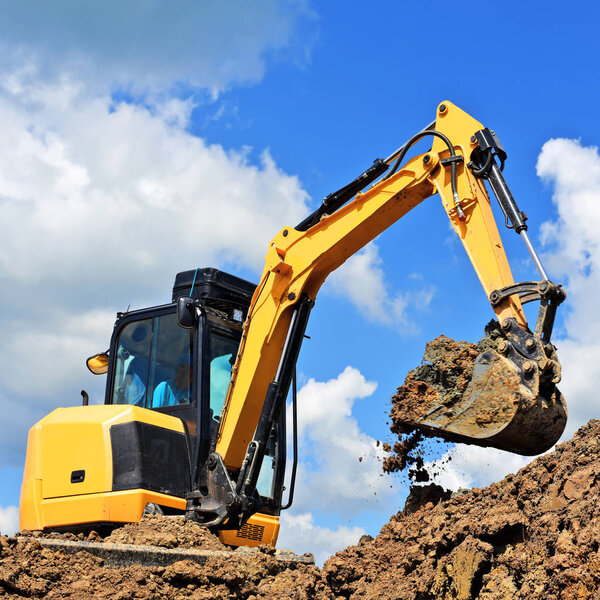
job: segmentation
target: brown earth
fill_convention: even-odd
[[[171,519],[153,515],[144,518],[140,523],[129,524],[117,529],[104,538],[106,542],[123,544],[146,545],[151,545],[168,548],[199,548],[207,550],[224,550],[228,548],[222,544],[218,538],[207,530],[190,521],[178,518]]]
[[[519,598],[556,600],[595,599],[600,596],[600,422],[594,420],[577,432],[572,440],[558,446],[554,452],[539,458],[518,472],[487,488],[465,491],[438,505],[429,504],[409,515],[398,513],[383,529],[376,539],[363,547],[351,547],[331,558],[324,566],[323,574],[333,588],[350,598],[455,599],[461,600]]]
[[[127,524],[118,528],[97,531],[93,530],[82,533],[32,532],[26,531],[20,532],[19,536],[69,540],[74,541],[105,542],[119,544],[148,545],[166,548],[191,548],[222,551],[228,549],[215,535],[211,534],[208,530],[182,518],[167,518],[157,515],[146,515],[140,523]]]
[[[600,421],[592,421],[576,433],[573,439],[489,488],[463,491],[436,505],[426,491],[410,508],[395,515],[374,540],[365,535],[359,544],[336,554],[320,569],[305,565],[280,572],[273,556],[267,549],[250,556],[241,554],[227,560],[212,559],[202,566],[183,561],[166,568],[131,567],[110,569],[86,553],[68,555],[42,548],[35,536],[22,540],[0,536],[0,597],[66,599],[95,598],[128,599],[143,598],[245,599],[282,598],[329,600],[354,599],[451,600],[498,600],[508,598],[535,600],[592,600],[600,597],[600,471]],[[171,543],[170,533],[186,536],[190,525],[166,518],[153,517],[141,525],[146,534],[137,532],[135,524],[118,533],[119,539],[140,544],[154,539],[153,527]]]

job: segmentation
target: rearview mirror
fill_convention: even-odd
[[[86,362],[87,367],[93,374],[98,375],[107,373],[108,369],[108,365],[109,359],[108,351],[100,353],[88,358]]]
[[[179,297],[177,304],[177,321],[180,326],[188,329],[193,328],[196,322],[196,308],[193,299],[189,297]]]

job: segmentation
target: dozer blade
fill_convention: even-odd
[[[405,421],[406,425],[429,432],[449,440],[497,448],[523,455],[536,455],[548,450],[558,441],[565,427],[567,419],[567,408],[563,396],[552,381],[546,381],[536,364],[529,360],[527,373],[511,360],[502,356],[494,350],[487,350],[478,356],[474,365],[472,378],[461,398],[431,407],[425,415],[413,421]]]
[[[83,551],[102,559],[107,567],[115,568],[136,565],[150,567],[165,567],[182,560],[187,560],[202,564],[210,560],[220,559],[228,562],[244,556],[251,556],[258,550],[255,548],[241,547],[234,551],[207,550],[182,548],[178,549],[171,549],[153,546],[77,541],[43,538],[36,538],[42,547],[71,554]],[[299,564],[314,564],[314,556],[310,554],[298,555],[289,550],[275,550],[274,556],[281,570]],[[30,538],[16,538],[29,540]]]

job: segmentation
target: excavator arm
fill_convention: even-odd
[[[379,159],[355,181],[325,199],[321,207],[296,227],[285,227],[273,238],[268,248],[265,267],[249,309],[216,440],[187,507],[187,515],[210,526],[236,526],[260,507],[256,486],[270,431],[282,414],[308,319],[318,291],[329,274],[426,198],[439,193],[444,208],[471,261],[505,335],[497,351],[492,350],[477,357],[472,383],[461,406],[435,406],[425,417],[412,425],[448,439],[496,447],[524,454],[540,453],[556,442],[566,423],[566,405],[555,385],[560,378],[560,365],[550,339],[556,306],[565,298],[561,287],[549,281],[525,233],[525,215],[518,210],[495,159],[503,163],[506,155],[492,132],[450,102],[444,102],[438,106],[436,121],[385,160]],[[542,276],[542,281],[515,284],[492,211],[484,180],[488,179],[507,219],[507,225],[523,235]],[[426,136],[434,137],[431,150],[400,165],[411,144]],[[530,331],[522,308],[522,301],[540,300],[540,312],[534,333]],[[488,414],[495,411],[495,422]]]

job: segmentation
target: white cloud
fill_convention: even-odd
[[[251,3],[238,0],[217,3],[156,0],[152,2],[133,0],[126,2],[107,0],[101,4],[79,3],[63,0],[46,3],[25,0],[3,5],[3,17],[0,23],[0,67],[9,68],[33,60],[41,65],[39,76],[50,79],[67,70],[105,87],[117,85],[138,92],[168,90],[177,83],[210,90],[215,94],[235,84],[255,83],[263,77],[267,61],[283,54],[288,61],[306,62],[315,35],[316,17],[305,0],[257,0]]]
[[[94,376],[85,368],[85,360],[88,356],[107,349],[114,320],[114,311],[94,310],[86,311],[84,307],[74,308],[72,313],[42,304],[40,309],[26,300],[15,304],[0,304],[3,314],[0,320],[3,342],[0,352],[0,404],[3,408],[2,435],[0,439],[0,465],[23,466],[28,429],[43,416],[58,406],[71,406],[80,405],[82,400],[80,392],[84,388],[89,394],[91,403],[98,404],[104,402],[104,388],[107,378]],[[25,286],[15,286],[21,290]]]
[[[297,222],[309,212],[307,195],[296,177],[283,173],[265,151],[258,166],[251,163],[247,151],[225,151],[221,146],[209,144],[185,131],[190,105],[175,98],[152,108],[114,103],[109,96],[98,95],[91,100],[82,83],[68,78],[45,84],[15,73],[0,78],[0,235],[3,241],[0,250],[0,327],[4,338],[0,353],[0,396],[10,406],[18,404],[23,408],[7,413],[3,427],[11,433],[0,438],[1,461],[23,462],[15,456],[23,450],[27,428],[53,406],[79,404],[81,386],[101,397],[99,378],[91,380],[82,362],[87,356],[107,348],[116,311],[168,302],[175,272],[198,266],[226,267],[229,263],[259,273],[268,241],[284,224]]]
[[[180,127],[166,122],[164,113],[154,114],[146,108],[122,103],[111,109],[109,97],[98,97],[91,103],[79,95],[77,87],[67,82],[50,86],[26,86],[15,93],[0,87],[0,124],[4,132],[0,153],[0,193],[3,217],[0,232],[4,241],[0,254],[3,276],[37,285],[51,280],[83,288],[110,279],[148,288],[140,279],[143,274],[157,278],[174,273],[173,264],[181,265],[182,256],[193,263],[201,256],[207,264],[229,260],[256,269],[261,265],[267,241],[285,224],[300,219],[307,211],[307,197],[296,178],[282,174],[266,151],[259,167],[252,165],[245,153],[224,151],[219,145],[209,146]],[[23,108],[24,101],[35,98],[35,108]]]
[[[379,254],[379,247],[374,243],[370,243],[360,252],[351,257],[336,271],[331,275],[327,285],[337,294],[346,298],[359,308],[361,313],[372,321],[387,325],[393,325],[404,333],[413,333],[418,330],[409,313],[427,307],[433,298],[433,288],[429,286],[396,294],[391,293],[386,283],[382,266],[383,262]]]
[[[3,389],[16,399],[35,397],[38,402],[47,398],[54,399],[58,393],[64,394],[73,389],[73,385],[77,378],[77,372],[83,370],[85,358],[97,351],[105,351],[114,320],[114,313],[103,311],[84,312],[73,315],[60,311],[51,323],[46,322],[44,327],[37,330],[23,327],[23,322],[17,320],[11,324],[5,324],[3,332],[6,350],[1,352],[3,359],[0,363],[0,379],[3,383]],[[80,403],[79,390],[76,390],[75,403]]]
[[[366,533],[364,529],[356,526],[352,527],[340,526],[336,529],[317,526],[311,513],[303,513],[292,515],[282,512],[281,519],[281,530],[278,542],[278,548],[292,549],[297,553],[314,553],[316,565],[321,566],[327,558],[336,552],[358,542],[361,536]]]
[[[578,140],[552,139],[544,144],[537,163],[537,174],[552,186],[554,203],[559,214],[556,220],[544,224],[542,231],[547,250],[544,259],[552,276],[563,281],[567,290],[567,300],[559,310],[564,314],[564,330],[555,340],[563,371],[563,380],[559,387],[565,396],[569,410],[569,422],[563,439],[571,436],[575,430],[592,417],[598,417],[596,398],[600,377],[600,321],[597,317],[597,299],[600,292],[600,157],[597,146],[585,147]]]
[[[4,507],[0,506],[0,534],[12,536],[19,528],[19,509],[15,506],[8,506]]]
[[[319,382],[311,379],[299,390],[298,397],[299,412],[298,417],[299,446],[301,459],[298,469],[296,492],[294,504],[295,511],[306,512],[315,510],[339,512],[348,515],[367,510],[377,510],[379,502],[387,510],[386,501],[397,493],[391,485],[392,481],[382,473],[383,450],[372,437],[362,432],[351,412],[355,401],[371,396],[376,388],[376,383],[367,381],[357,369],[348,366],[338,377],[325,382]]]
[[[4,413],[0,443],[0,465],[23,466],[28,429],[45,414],[59,406],[79,406],[82,400],[80,392],[84,388],[89,394],[91,403],[103,403],[106,378],[91,375],[85,366],[85,358],[107,348],[114,320],[114,312],[79,309],[70,314],[53,306],[44,306],[40,309],[24,300],[15,305],[1,303],[3,315],[0,320],[3,342],[0,352],[0,402]]]
[[[281,529],[278,547],[290,548],[299,553],[314,552],[318,564],[337,551],[357,542],[366,531],[363,527],[344,525],[334,528],[317,524],[314,515],[331,520],[342,514],[346,520],[379,527],[398,503],[401,491],[399,480],[382,473],[383,450],[372,437],[362,431],[352,413],[356,401],[369,398],[376,390],[377,384],[368,380],[356,369],[349,366],[335,378],[322,382],[311,379],[298,391],[298,409],[299,462],[293,508],[281,514]],[[288,423],[291,423],[291,407],[288,407]],[[291,452],[291,439],[289,439],[287,452]],[[287,431],[291,438],[291,425]]]
[[[439,459],[427,462],[425,466],[431,477],[431,482],[436,483],[447,489],[455,491],[461,488],[484,487],[503,478],[509,473],[513,473],[528,464],[534,458],[520,456],[492,448],[481,448],[476,446],[459,444],[449,450]]]

